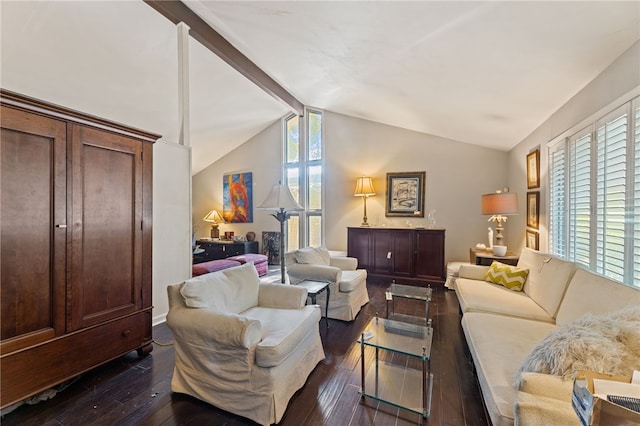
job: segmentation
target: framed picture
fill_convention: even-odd
[[[232,173],[223,175],[223,217],[226,223],[253,223],[252,190],[252,172],[246,172],[244,173]]]
[[[262,254],[267,256],[269,265],[280,265],[280,232],[270,231],[262,231]]]
[[[526,230],[526,247],[529,248],[536,250],[539,250],[539,233],[535,231],[530,230]]]
[[[386,211],[385,216],[390,217],[424,217],[424,203],[425,181],[426,172],[393,173],[387,173],[386,206]]]
[[[540,173],[540,164],[539,149],[535,150],[527,155],[527,185],[528,189],[540,188],[540,181],[539,177]]]
[[[527,226],[532,228],[539,229],[539,192],[527,192]]]

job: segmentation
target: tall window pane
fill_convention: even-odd
[[[309,236],[308,238],[310,246],[317,246],[322,244],[321,232],[322,230],[322,220],[321,216],[309,215]]]
[[[308,195],[309,199],[308,204],[308,208],[311,210],[320,210],[322,207],[322,166],[312,166],[308,168]]]
[[[292,215],[287,222],[287,246],[286,250],[289,251],[296,250],[300,248],[299,243],[300,240],[299,235],[300,221],[300,217],[296,215]]]
[[[298,116],[293,116],[286,120],[286,163],[299,162],[299,120]]]
[[[308,158],[310,161],[322,159],[322,115],[317,112],[309,112],[308,116],[308,120],[309,134],[308,139],[309,151]]]

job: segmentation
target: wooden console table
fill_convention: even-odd
[[[233,256],[251,253],[258,254],[258,241],[242,241],[238,242],[234,241],[221,241],[198,240],[197,243],[204,252],[193,254],[193,264],[205,262],[213,260],[222,259]]]
[[[425,286],[429,283],[443,285],[446,276],[445,253],[445,229],[382,228],[348,227],[348,256],[358,258],[358,268],[364,268],[370,276],[391,278],[402,283]]]

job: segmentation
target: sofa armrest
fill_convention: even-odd
[[[556,399],[520,391],[517,394],[514,410],[515,420],[515,426],[551,425],[576,426],[581,426],[581,423],[571,404],[571,400],[563,401]]]
[[[210,346],[211,342],[232,347],[249,348],[255,346],[261,341],[262,333],[260,321],[247,318],[241,315],[205,309],[178,307],[169,311],[167,315],[167,324],[174,334],[175,338],[192,345],[201,346]]]
[[[484,281],[487,273],[490,267],[481,265],[461,265],[459,271],[459,277],[462,278],[472,279]]]
[[[285,309],[300,309],[305,306],[307,295],[307,290],[302,287],[297,287],[293,285],[273,284],[259,284],[258,305],[262,307]]]
[[[287,272],[292,283],[297,283],[304,280],[310,280],[332,282],[337,282],[341,281],[342,275],[342,270],[334,266],[321,265],[315,264],[304,264],[296,263],[288,266]]]
[[[540,395],[564,401],[571,401],[571,397],[573,389],[573,380],[565,380],[561,377],[548,374],[529,372],[522,372],[519,377],[519,390],[531,394]]]
[[[336,267],[342,270],[356,270],[358,265],[358,259],[353,257],[339,256],[332,256],[330,259],[330,266]]]

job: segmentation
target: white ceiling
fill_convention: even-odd
[[[187,5],[303,103],[307,105],[474,144],[505,150],[511,149],[640,38],[640,2],[583,1],[553,2],[417,1],[314,1],[185,1]],[[1,0],[1,87],[162,134],[167,141],[178,141],[176,31],[174,25],[142,1],[10,2]],[[191,134],[194,174],[286,114],[287,110],[195,41],[190,42]]]

